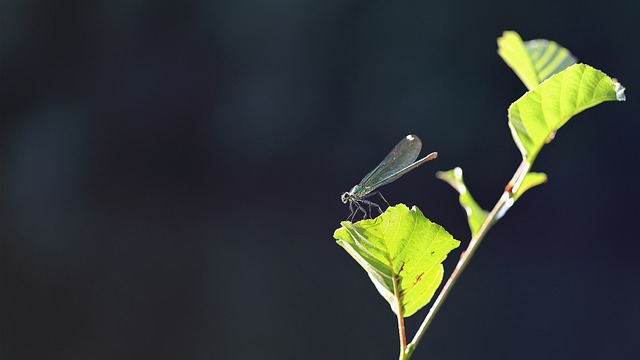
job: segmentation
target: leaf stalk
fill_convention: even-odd
[[[399,292],[399,288],[398,284],[399,278],[394,275],[393,278],[394,295],[396,298],[397,309],[396,310],[398,326],[400,347],[400,351],[399,360],[408,359],[405,356],[407,344],[406,341],[406,332],[404,322],[404,314]]]

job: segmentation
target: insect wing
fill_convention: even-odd
[[[367,192],[371,191],[377,187],[397,179],[393,175],[406,168],[416,160],[421,150],[422,144],[420,139],[415,135],[408,135],[400,141],[382,161],[382,162],[361,180],[360,185],[364,188],[368,190]]]
[[[377,183],[371,184],[371,187],[375,189],[376,188],[392,182],[402,176],[406,173],[416,168],[424,163],[433,160],[438,156],[437,152],[433,152],[421,159],[409,165],[404,168],[398,170],[394,173],[384,178],[380,179]]]

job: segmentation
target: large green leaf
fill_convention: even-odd
[[[472,196],[464,182],[462,169],[459,167],[446,171],[440,171],[436,173],[436,177],[450,184],[459,194],[459,201],[466,213],[470,229],[472,236],[476,234],[484,222],[488,214],[488,212],[479,206]]]
[[[509,126],[513,137],[524,158],[531,164],[542,147],[542,146],[552,140],[557,130],[565,124],[570,118],[584,110],[606,101],[625,101],[624,87],[599,70],[584,64],[575,64],[546,80],[533,90],[528,92],[510,106],[508,110]]]
[[[523,42],[519,34],[513,31],[505,31],[502,37],[498,38],[498,53],[503,59],[514,71],[529,90],[533,89],[546,79],[554,74],[559,72],[576,63],[576,60],[567,49],[561,46],[555,42],[543,39],[537,39]]]
[[[430,301],[442,280],[444,271],[442,263],[450,251],[459,246],[459,241],[455,240],[445,229],[427,219],[417,207],[410,209],[402,203],[388,208],[383,214],[374,219],[363,220],[356,223],[345,221],[341,222],[342,227],[335,231],[334,238],[365,270],[381,295],[388,301],[393,311],[398,315],[399,305],[402,316],[407,317],[418,311]]]

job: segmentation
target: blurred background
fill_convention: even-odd
[[[419,346],[414,359],[628,359],[636,355],[640,329],[638,241],[638,97],[634,95],[639,87],[638,2],[546,1],[529,2],[306,0],[79,1],[5,0],[0,1],[0,323],[1,359],[394,359],[398,351],[396,319],[361,268],[334,241],[332,234],[349,213],[338,197],[370,171],[405,134],[419,134],[426,152],[438,151],[441,157],[382,189],[389,202],[415,205],[464,243],[444,263],[448,275],[470,237],[455,191],[434,177],[435,171],[461,166],[471,191],[482,206],[491,209],[521,160],[507,127],[506,108],[527,90],[496,53],[496,39],[505,30],[517,30],[524,39],[547,38],[566,46],[579,59],[617,78],[628,88],[626,103],[605,103],[576,116],[541,153],[533,168],[548,173],[549,183],[529,191],[489,234]],[[406,321],[411,337],[424,316],[426,309]]]

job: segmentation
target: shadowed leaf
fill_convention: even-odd
[[[436,177],[450,184],[459,194],[459,201],[466,213],[472,236],[476,234],[485,220],[488,214],[488,212],[480,207],[469,192],[463,180],[463,172],[461,168],[457,167],[447,171],[440,171],[436,173]]]
[[[576,63],[576,60],[567,49],[561,46],[555,42],[543,39],[537,39],[523,42],[519,34],[513,31],[505,31],[502,37],[498,38],[498,53],[503,59],[514,71],[529,90],[532,90],[549,77]]]

